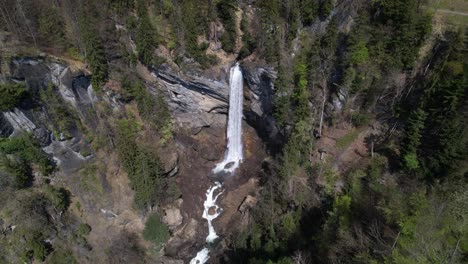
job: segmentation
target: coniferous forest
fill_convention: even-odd
[[[296,264],[325,263],[447,264],[468,263],[468,6],[465,0],[47,0],[0,0],[0,199],[0,263],[197,263],[193,258],[205,248],[210,251],[207,259],[198,263]],[[243,110],[242,133],[245,159],[232,175],[216,174],[212,170],[225,154],[229,108],[230,68],[238,61],[243,74]],[[208,188],[216,182],[223,182],[217,203],[219,207],[203,208]],[[209,215],[221,215],[212,222],[219,238],[206,243],[208,226],[204,212]]]

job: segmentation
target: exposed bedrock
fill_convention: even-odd
[[[68,108],[73,112],[77,113],[79,117],[92,127],[97,120],[92,109],[94,103],[97,99],[91,86],[89,77],[80,72],[74,72],[65,64],[41,58],[28,58],[14,58],[10,64],[11,80],[17,82],[24,82],[32,99],[24,100],[19,107],[0,114],[0,132],[1,136],[8,136],[17,135],[24,132],[32,133],[46,152],[53,156],[56,162],[65,172],[78,169],[86,157],[79,153],[88,147],[83,144],[82,137],[82,131],[75,126],[68,131],[68,136],[64,138],[62,131],[52,131],[54,125],[47,112],[50,102],[45,102],[41,106],[33,99],[52,84],[57,88],[57,96],[61,97]]]
[[[226,65],[223,72],[218,75],[219,79],[210,79],[205,77],[175,72],[168,67],[164,67],[152,71],[153,75],[167,95],[165,98],[175,119],[180,126],[190,128],[194,134],[199,133],[202,129],[213,126],[216,127],[225,127],[226,125],[229,94],[228,79],[229,77],[227,73],[230,65]],[[245,86],[244,93],[244,121],[249,125],[255,129],[258,135],[266,144],[272,152],[281,141],[281,136],[277,128],[276,123],[272,115],[272,101],[274,89],[273,82],[276,77],[276,72],[270,68],[257,65],[253,63],[242,63],[242,68]]]

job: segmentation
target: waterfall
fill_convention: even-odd
[[[238,63],[230,69],[230,81],[229,110],[227,133],[227,149],[223,161],[217,164],[213,170],[214,174],[223,171],[231,173],[235,171],[243,159],[242,132],[242,117],[243,95],[243,78],[239,63]],[[221,209],[217,206],[216,202],[222,191],[218,192],[215,196],[215,191],[221,188],[222,184],[219,182],[215,182],[215,184],[208,189],[206,193],[206,199],[204,203],[204,211],[202,217],[208,221],[208,235],[206,238],[206,243],[211,243],[218,237],[211,222],[221,214]],[[209,258],[209,248],[205,247],[190,261],[190,264],[203,264],[207,262]],[[212,210],[210,215],[210,209]]]
[[[243,76],[238,62],[230,71],[230,86],[229,111],[227,133],[227,148],[224,159],[224,160],[216,165],[212,172],[216,173],[223,171],[231,173],[239,166],[243,159],[242,132],[243,84]]]

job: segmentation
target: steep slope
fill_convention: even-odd
[[[0,262],[97,263],[187,263],[208,246],[210,263],[461,263],[467,259],[466,184],[467,136],[466,129],[466,30],[442,24],[423,1],[309,0],[210,1],[206,0],[162,1],[131,0],[29,1],[4,0],[0,7]],[[241,138],[233,148],[241,149],[242,161],[233,174],[212,172],[223,159],[227,145],[230,99],[242,100]],[[207,191],[216,182],[223,182],[221,195],[205,207]],[[244,93],[234,97],[228,84],[235,69]],[[208,222],[215,215],[212,225],[219,238],[207,245]]]

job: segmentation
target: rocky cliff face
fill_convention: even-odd
[[[70,68],[62,62],[52,61],[42,58],[17,58],[12,60],[10,67],[11,79],[17,82],[25,82],[30,98],[24,101],[18,108],[2,113],[0,132],[2,136],[13,136],[25,132],[32,133],[46,152],[53,156],[57,164],[66,172],[78,169],[86,158],[84,153],[89,151],[89,147],[82,140],[84,131],[75,126],[69,131],[70,135],[64,136],[65,131],[54,131],[54,125],[47,112],[47,102],[40,102],[40,95],[49,85],[57,86],[59,93],[55,95],[61,97],[64,110],[70,107],[76,111],[81,119],[93,123],[93,118],[91,114],[92,104],[98,100],[90,85],[89,78],[81,72],[72,72]]]
[[[210,186],[209,178],[213,175],[212,170],[218,161],[223,158],[226,145],[225,135],[229,95],[228,78],[227,73],[231,65],[224,65],[220,73],[212,75],[218,78],[210,78],[188,73],[177,73],[168,67],[164,67],[152,71],[152,76],[159,86],[166,94],[165,98],[171,110],[171,114],[176,122],[175,140],[177,148],[179,169],[177,174],[179,185],[183,194],[183,202],[166,210],[166,221],[171,226],[174,235],[166,246],[166,254],[189,261],[204,243],[207,229],[205,220],[201,218],[206,189]],[[235,177],[225,179],[229,195],[240,199],[230,199],[220,219],[214,222],[215,227],[223,232],[228,232],[228,226],[240,220],[238,210],[244,198],[251,193],[255,193],[256,181],[247,181],[261,170],[261,161],[265,158],[264,145],[272,143],[277,144],[280,139],[274,120],[271,116],[272,110],[272,95],[274,88],[272,84],[276,74],[272,69],[252,64],[244,64],[242,68],[245,80],[244,89],[244,119],[243,140],[246,147],[246,156],[239,172]],[[181,210],[181,220],[174,215],[179,215],[175,208]]]
[[[166,99],[171,109],[173,116],[181,126],[187,127],[197,131],[210,126],[219,127],[225,127],[226,123],[227,108],[229,87],[228,86],[227,74],[230,65],[225,65],[223,74],[219,74],[221,77],[217,79],[209,79],[205,77],[181,73],[175,73],[168,66],[161,69],[155,70],[151,73],[159,83],[161,88],[167,92]],[[245,79],[244,100],[244,119],[248,125],[252,127],[256,130],[259,137],[274,151],[275,147],[281,143],[281,136],[276,126],[275,120],[272,116],[272,98],[274,90],[273,82],[276,77],[276,73],[271,67],[253,64],[254,63],[242,63],[242,69]]]
[[[113,82],[106,84],[97,96],[90,84],[90,79],[83,70],[75,70],[64,62],[43,58],[16,58],[11,61],[8,79],[25,83],[31,96],[18,107],[0,115],[0,132],[3,137],[13,136],[23,132],[32,133],[43,149],[53,157],[59,169],[53,181],[62,181],[82,205],[81,214],[93,228],[90,241],[97,244],[103,243],[104,231],[110,228],[120,235],[126,227],[123,222],[133,223],[131,229],[140,234],[144,219],[131,206],[132,195],[124,174],[118,170],[119,165],[114,152],[105,156],[98,150],[90,148],[91,143],[89,139],[110,125],[102,118],[104,109],[108,119],[117,120],[130,105],[122,99],[121,90],[113,88]],[[165,246],[165,253],[177,259],[189,260],[203,243],[206,230],[205,221],[201,218],[204,193],[210,182],[211,171],[218,160],[222,159],[225,148],[225,131],[229,94],[227,74],[230,65],[225,65],[224,70],[213,79],[199,75],[177,72],[168,67],[150,71],[151,79],[147,81],[147,88],[156,93],[156,88],[163,92],[175,124],[174,143],[166,147],[162,157],[169,177],[176,177],[182,196],[176,203],[162,207],[163,219],[171,229],[172,237]],[[255,192],[256,183],[247,181],[256,174],[265,155],[263,148],[264,143],[277,143],[280,138],[271,114],[274,73],[273,69],[246,63],[242,68],[245,76],[244,103],[244,143],[246,147],[246,159],[238,176],[227,181],[229,196],[239,197],[226,204],[226,211],[214,225],[223,232],[228,232],[230,223],[239,219],[237,210],[246,196]],[[105,171],[98,173],[96,178],[100,195],[84,190],[83,185],[86,180],[83,171],[99,160],[110,167]],[[60,131],[50,112],[54,109],[71,113],[73,121],[66,131]],[[51,87],[56,87],[52,93],[54,100],[49,100],[42,95]],[[125,197],[123,201],[119,201],[120,197]],[[165,259],[165,264],[172,260]],[[123,189],[121,184],[127,184]]]

